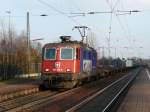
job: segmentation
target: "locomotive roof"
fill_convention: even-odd
[[[95,49],[91,47],[87,44],[79,41],[67,41],[69,42],[64,42],[52,43],[48,43],[44,45],[44,47],[57,46],[69,46],[67,45],[72,46],[79,46],[77,47],[81,46],[85,48],[89,48],[93,50],[95,50]]]

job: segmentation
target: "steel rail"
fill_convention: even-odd
[[[15,107],[16,108],[7,109],[7,112],[22,111],[20,110],[30,109],[31,107],[31,109],[40,105],[45,104],[45,102],[49,102],[53,101],[57,98],[62,96],[65,95],[71,94],[78,89],[82,88],[80,87],[76,88],[73,89],[69,90],[68,90],[64,92],[58,93],[54,95],[49,96],[44,98],[32,101],[22,105]]]
[[[102,93],[106,90],[108,89],[119,82],[120,81],[133,74],[131,73],[129,73],[129,74],[122,77],[109,85],[103,89],[97,92],[91,96],[87,98],[78,104],[74,106],[67,110],[65,111],[68,112],[73,112],[77,110],[90,101]]]
[[[45,92],[40,92],[28,95],[26,95],[15,98],[4,101],[0,102],[0,106],[2,106],[7,105],[8,107],[8,105],[13,103],[14,102],[18,102],[22,100],[35,97],[39,96],[43,96],[44,94],[44,96],[49,93],[51,92],[49,91],[43,91]]]
[[[60,97],[72,94],[75,91],[81,88],[82,87],[77,87],[79,88],[76,88],[63,92],[55,94],[50,96],[46,96],[42,98],[35,98],[34,100],[30,101],[28,101],[24,100],[24,103],[20,103],[21,105],[12,106],[12,108],[9,108],[8,106],[7,111],[7,112],[18,111],[24,110],[27,109],[32,110],[33,108],[33,110],[38,107],[40,107],[48,102],[48,103],[52,102],[56,100]],[[117,83],[117,82],[122,80],[128,76],[131,75],[131,71],[129,74],[124,76],[121,78],[120,78],[108,86],[101,90],[100,91],[102,92],[99,92],[99,94],[106,90],[107,89],[112,86],[113,86],[113,84]],[[15,101],[13,102],[17,101],[18,104],[19,102],[19,100],[13,100]],[[0,108],[3,108],[3,107],[0,103]],[[94,97],[92,94],[93,98],[94,98]],[[4,108],[5,109],[6,111],[6,108]],[[98,96],[98,93],[97,94]],[[96,95],[95,96],[96,98]],[[89,100],[90,102],[90,99]],[[7,103],[6,104],[7,106]]]
[[[115,95],[115,97],[110,101],[112,102],[108,102],[110,103],[104,108],[102,112],[108,112],[114,103],[119,97],[126,89],[128,86],[129,88],[130,83],[131,84],[138,74],[140,70],[137,70],[135,74],[124,86],[118,93],[119,94]]]
[[[36,101],[38,99],[39,100],[49,96],[51,96],[58,93],[54,92],[48,91],[43,91],[45,92],[41,92],[25,96],[20,97],[13,99],[5,101],[0,103],[0,112],[5,111],[7,111],[11,109],[15,108],[19,106],[21,106],[30,102]]]

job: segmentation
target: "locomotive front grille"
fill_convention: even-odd
[[[41,77],[42,80],[46,80],[59,81],[65,81],[74,80],[73,76],[77,74],[43,74]]]

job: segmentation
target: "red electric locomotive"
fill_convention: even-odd
[[[76,41],[72,41],[70,40],[70,36],[61,36],[61,42],[59,43],[51,43],[47,44],[43,47],[42,67],[42,72],[41,79],[43,80],[43,84],[45,87],[56,88],[72,88],[81,83],[82,83],[82,81],[90,80],[92,78],[90,77],[96,76],[96,69],[97,55],[96,50],[95,50],[82,42]]]

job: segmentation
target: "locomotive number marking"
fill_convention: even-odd
[[[56,72],[60,72],[64,70],[58,68],[54,68],[53,71]]]

